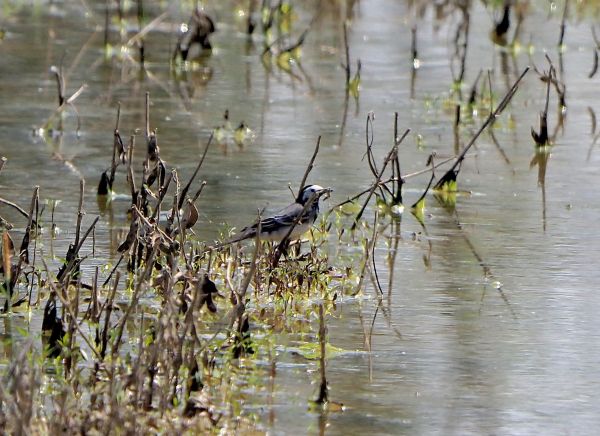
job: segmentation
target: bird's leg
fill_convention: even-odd
[[[298,239],[292,244],[291,243],[292,253],[294,258],[298,258],[300,257],[301,249],[301,241],[302,240]]]
[[[281,257],[283,255],[288,258],[287,254],[287,250],[289,246],[289,239],[284,239],[278,244],[273,247],[275,247],[272,251],[270,259],[271,268],[275,268],[278,264]]]
[[[288,252],[290,246],[290,242],[289,239],[285,241],[281,247],[281,253],[283,257],[284,257],[286,261],[290,259]]]
[[[268,254],[268,258],[272,258],[273,257],[276,250],[277,244],[276,244],[272,241],[265,241],[266,247],[265,253]]]

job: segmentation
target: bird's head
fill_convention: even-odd
[[[332,188],[324,188],[318,185],[306,185],[301,191],[299,196],[297,200],[300,204],[304,205],[312,199],[318,201],[319,198],[324,195],[332,192]]]

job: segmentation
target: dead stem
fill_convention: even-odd
[[[377,239],[379,234],[377,230],[379,214],[376,210],[375,214],[373,226],[373,231],[371,247],[371,258],[373,270],[375,277],[376,281],[377,289],[380,295],[383,295],[383,290],[380,283],[376,265],[375,255],[375,251],[377,243]]]
[[[181,192],[178,207],[182,209],[183,203],[185,200],[190,187],[198,173],[203,163],[213,138],[213,132],[211,134],[205,148],[200,160],[195,170],[190,179],[186,185]]]
[[[170,15],[170,11],[166,9],[166,11],[162,13],[151,21],[125,43],[125,46],[129,47],[133,47],[134,44],[138,44],[149,32],[156,28],[158,24],[159,24],[163,21]]]
[[[464,159],[466,154],[481,134],[497,117],[506,107],[516,92],[521,81],[529,70],[528,66],[521,74],[500,102],[496,108],[487,118],[475,134],[457,157],[454,164],[450,168],[434,187],[436,189],[441,189],[446,180],[451,177],[455,178],[458,173],[457,169]]]
[[[10,207],[14,209],[20,213],[20,214],[26,218],[29,218],[29,214],[21,207],[17,204],[5,199],[1,197],[0,198],[0,203],[1,203]]]
[[[591,27],[591,31],[595,46],[593,50],[594,56],[593,65],[592,69],[588,75],[588,78],[593,78],[596,73],[598,69],[598,61],[599,55],[598,53],[600,49],[600,41],[597,36],[596,34],[595,27],[593,24]]]
[[[120,279],[120,272],[116,271],[115,280],[111,291],[108,298],[101,309],[99,313],[105,312],[104,326],[102,330],[101,341],[100,357],[100,361],[104,360],[106,354],[108,342],[109,334],[109,325],[112,312],[113,308],[114,299],[117,291]]]
[[[356,228],[360,219],[366,208],[372,195],[380,184],[383,174],[389,162],[393,159],[397,152],[398,145],[404,140],[410,131],[408,128],[404,133],[396,145],[396,142],[384,160],[384,162],[381,171],[377,175],[375,182],[373,184],[361,209],[355,218],[351,229],[353,232]]]
[[[319,151],[320,144],[321,140],[321,136],[319,134],[317,141],[313,154],[306,169],[300,184],[297,197],[301,197],[300,196],[305,185],[306,181],[309,175],[313,168],[315,160]]]
[[[33,219],[33,213],[31,213],[27,228],[26,229],[26,234],[33,232],[34,243],[33,252],[33,259],[31,263],[32,272],[32,276],[28,293],[28,307],[31,307],[31,302],[33,291],[34,285],[35,271],[36,271],[35,267],[36,263],[39,232],[38,226],[36,224],[32,229],[32,224],[38,222],[39,218],[39,186],[36,186],[34,192],[34,198],[32,201],[35,205],[35,219]]]
[[[63,284],[67,282],[68,277],[70,280],[70,275],[75,265],[79,263],[81,259],[79,258],[78,254],[83,244],[98,222],[100,217],[98,215],[92,223],[81,239],[78,245],[73,245],[72,256],[70,261],[64,265],[64,270],[60,270],[63,272],[59,280]]]

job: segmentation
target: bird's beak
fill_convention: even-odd
[[[323,197],[325,195],[326,197],[324,198],[329,198],[330,195],[333,191],[333,189],[329,187],[325,188],[324,188],[318,192],[319,197]]]

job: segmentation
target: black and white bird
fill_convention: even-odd
[[[308,231],[315,221],[319,212],[319,201],[322,196],[332,192],[332,188],[324,188],[318,185],[307,185],[301,191],[295,202],[291,204],[284,209],[273,215],[242,229],[239,233],[222,245],[226,245],[255,237],[260,226],[260,239],[268,241],[280,241],[289,234],[289,240],[293,240],[298,238]]]

